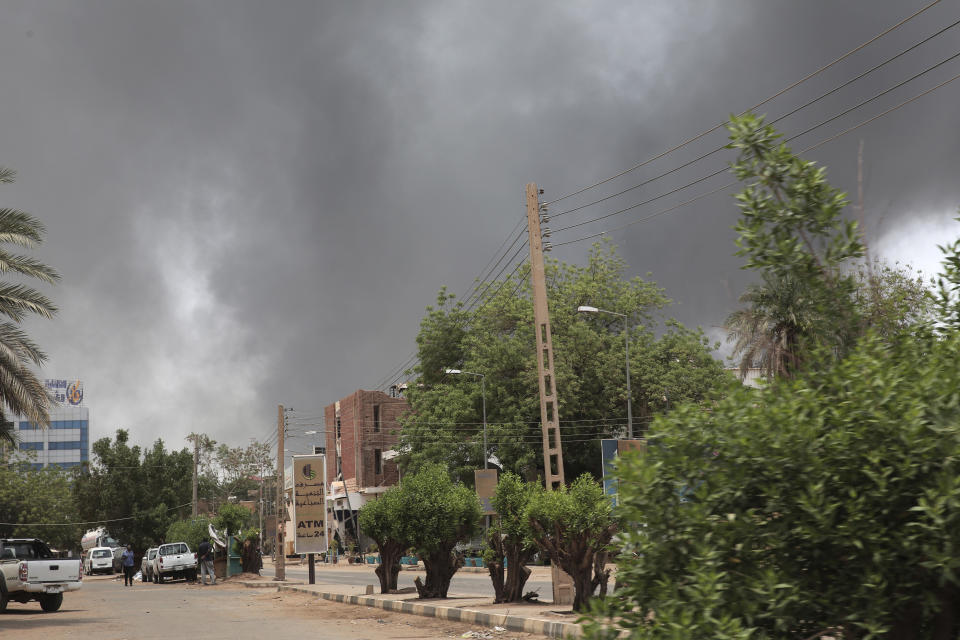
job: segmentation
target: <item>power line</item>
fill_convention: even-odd
[[[960,73],[950,78],[870,118],[820,141],[798,152],[803,153],[810,151],[877,120],[921,98],[960,78]],[[645,217],[598,233],[592,234],[573,240],[557,243],[553,246],[561,246],[575,243],[601,236],[637,224],[651,220],[678,209],[693,202],[738,185],[738,181],[733,181],[715,189]]]
[[[768,124],[775,124],[785,119],[831,95],[890,63],[960,24],[958,20],[881,62],[871,68],[825,92],[813,99],[772,120]],[[676,167],[613,194],[595,200],[591,202],[556,213],[550,214],[553,219],[582,210],[625,194],[676,172],[727,148],[725,144],[714,149]],[[953,56],[911,78],[887,90],[892,91],[925,73],[957,57]],[[881,93],[849,110],[853,110],[865,103],[884,95]],[[573,225],[554,230],[558,232],[580,225]],[[702,181],[721,172],[717,172],[698,181]],[[843,117],[848,111],[837,115],[835,118]],[[829,121],[816,125],[821,126]]]
[[[928,10],[940,2],[940,0],[935,0],[916,12],[839,57],[765,99],[742,111],[739,115],[755,110],[819,74],[840,62]],[[594,188],[610,182],[669,154],[725,126],[726,121],[722,121],[710,128],[686,140],[675,146],[614,175],[545,203],[550,205],[580,194]]]
[[[20,523],[0,522],[0,526],[12,526],[16,527],[37,526],[74,526],[124,521],[139,518],[148,512],[142,512],[141,515],[131,516],[120,518],[93,520],[95,521],[64,523]],[[191,506],[193,502],[189,502],[181,505],[169,508],[166,511],[168,512],[186,507]]]

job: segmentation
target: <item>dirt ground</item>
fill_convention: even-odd
[[[42,613],[38,604],[9,604],[7,613],[0,615],[0,637],[20,640],[81,639],[97,638],[121,640],[199,637],[206,639],[240,640],[244,638],[294,637],[287,634],[311,634],[305,637],[381,640],[405,638],[438,639],[461,638],[534,639],[543,637],[532,634],[504,631],[354,605],[334,603],[304,594],[288,592],[281,594],[271,589],[253,589],[221,581],[214,587],[180,582],[161,585],[138,583],[132,587],[123,587],[122,582],[108,578],[87,578],[82,590],[65,594],[63,608],[57,613]]]

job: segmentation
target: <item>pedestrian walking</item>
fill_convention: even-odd
[[[216,585],[216,578],[214,568],[214,559],[213,548],[208,539],[205,537],[198,547],[198,560],[200,564],[201,586],[206,585],[206,577],[208,574],[211,578],[211,585]]]
[[[132,545],[128,544],[125,551],[123,552],[121,557],[123,573],[124,574],[125,586],[133,586],[134,564],[134,553],[132,549]]]

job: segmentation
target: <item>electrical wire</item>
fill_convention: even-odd
[[[851,50],[767,98],[740,112],[740,115],[753,111],[766,104],[842,61],[920,15],[940,2],[940,0],[935,0],[914,13]],[[577,195],[612,181],[667,155],[721,128],[727,124],[723,121],[696,135],[685,140],[679,144],[633,166],[609,177],[545,203],[548,206]]]
[[[908,99],[901,102],[870,118],[820,141],[798,152],[800,154],[808,152],[869,124],[935,91],[960,78],[960,73]],[[723,190],[739,185],[738,181],[733,181],[715,189],[645,217],[598,233],[592,234],[568,241],[555,243],[557,247],[567,245],[601,236],[637,224],[651,220]]]
[[[785,139],[784,142],[790,142],[802,136],[828,124],[911,82],[959,57],[960,51],[892,86],[844,110],[837,114]],[[689,187],[702,182],[727,171],[726,166],[712,173],[642,202],[590,219],[556,229],[553,233],[559,233],[571,229],[619,215],[678,192]],[[646,184],[726,148],[726,145],[713,150],[687,163],[653,178],[638,186]],[[562,246],[570,242],[562,242],[553,246]]]
[[[0,526],[12,526],[16,527],[39,526],[73,526],[104,523],[124,521],[141,517],[148,512],[142,512],[142,514],[138,515],[119,518],[94,520],[92,521],[63,523],[20,523],[0,522]],[[190,506],[192,506],[192,501],[184,504],[166,509],[168,512]]]
[[[960,20],[956,21],[863,72],[767,123],[773,125],[789,117],[831,95],[857,81],[919,47],[960,24]],[[550,214],[552,218],[558,218],[612,199],[652,183],[717,153],[727,148],[725,144],[714,149],[676,167],[615,193],[582,205],[559,212]],[[957,57],[953,56],[909,79],[900,84],[890,88],[887,92],[892,91],[921,75]],[[866,101],[878,98],[884,94],[879,94]],[[558,232],[572,227],[565,227],[554,231]],[[838,118],[847,113],[847,111],[836,116]],[[857,109],[862,104],[850,109]]]

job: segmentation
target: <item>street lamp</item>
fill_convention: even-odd
[[[627,412],[628,438],[633,439],[632,406],[629,361],[629,342],[628,327],[627,323],[628,319],[627,315],[611,311],[601,309],[592,306],[582,305],[576,309],[581,313],[604,313],[623,318],[624,324],[624,331],[626,362],[626,379],[627,401]]]
[[[487,434],[487,426],[485,402],[485,375],[480,373],[476,373],[464,371],[457,369],[446,369],[444,373],[451,375],[469,375],[481,378],[482,407],[483,423],[483,443],[484,465],[484,469],[488,468]]]

